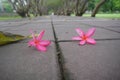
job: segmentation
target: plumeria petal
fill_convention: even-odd
[[[34,32],[31,30],[30,31],[32,34],[33,39],[36,39]]]
[[[47,40],[43,40],[39,43],[41,44],[39,45],[46,46],[50,45],[51,42]]]
[[[28,46],[35,46],[34,40],[30,40],[28,43]]]
[[[87,37],[91,37],[94,33],[96,29],[95,28],[91,28],[91,30],[90,28],[86,34]]]
[[[76,28],[76,32],[81,36],[85,35],[84,34],[84,33],[80,28]]]
[[[90,38],[89,39],[88,37],[87,42],[91,44],[96,44],[96,41],[94,39]]]
[[[40,51],[46,51],[47,50],[45,46],[37,45],[36,48]]]
[[[50,45],[51,42],[48,40],[42,40],[42,38],[44,34],[45,31],[43,29],[38,36],[37,38],[36,36],[32,31],[31,29],[31,34],[32,32],[33,39],[28,42],[29,47],[30,46],[34,46],[35,47],[40,51],[46,51],[47,50],[46,46]]]
[[[87,42],[85,40],[81,40],[83,41],[79,41],[81,42],[78,44],[83,45]]]
[[[75,36],[77,37],[73,37],[72,40],[81,40],[80,36]]]
[[[42,30],[38,36],[38,39],[41,40],[44,34],[45,30]]]

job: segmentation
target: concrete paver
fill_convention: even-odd
[[[93,18],[89,19],[81,18],[83,19],[78,18],[75,20],[77,18],[69,18],[67,17],[63,19],[61,16],[61,18],[59,17],[58,21],[56,17],[54,20],[54,26],[57,37],[59,42],[57,43],[59,44],[61,49],[61,53],[63,56],[63,65],[64,73],[66,80],[118,80],[120,79],[119,75],[120,73],[119,68],[120,70],[120,53],[119,47],[120,45],[120,33],[116,31],[118,30],[112,31],[114,30],[110,29],[110,26],[113,26],[113,29],[115,29],[114,26],[118,26],[118,28],[119,28],[118,24],[119,20],[115,21],[113,20],[103,19],[99,19]],[[96,31],[93,37],[98,40],[96,45],[89,45],[79,46],[78,43],[80,42],[70,42],[71,38],[78,35],[75,30],[75,28],[79,28],[78,27],[85,31],[92,27],[96,27]],[[117,39],[119,40],[114,40]]]
[[[12,44],[0,47],[0,80],[59,80],[59,70],[56,58],[54,43],[53,43],[48,47],[48,51],[46,52],[40,52],[38,51],[34,48],[33,47],[29,48],[27,45],[27,43],[14,43],[16,44]]]
[[[119,34],[120,32],[120,25],[119,27],[120,23],[120,20],[104,20],[102,21],[86,21],[88,22],[81,21],[81,23],[88,25],[92,25],[96,27],[100,27],[106,29],[118,32]]]
[[[120,26],[111,26],[104,28],[107,30],[113,31],[119,33],[120,33]]]
[[[70,80],[120,80],[120,75],[119,77],[120,71],[119,72],[120,66],[120,50],[119,48],[120,44],[120,40],[115,40],[117,41],[112,40],[114,41],[97,41],[97,44],[95,45],[88,45],[80,46],[79,47],[78,42],[61,42],[59,43],[62,50],[62,51],[64,58],[65,63],[64,63],[66,71],[68,71],[66,75],[69,75]]]
[[[30,30],[32,30],[36,32],[38,35],[40,31],[45,30],[44,39],[53,40],[54,40],[54,37],[52,33],[53,33],[51,24],[47,24],[47,26],[44,22],[44,24],[40,23],[42,24],[28,24],[23,26],[15,27],[13,30],[12,28],[8,30],[5,31],[8,32],[15,34],[19,34],[25,36],[31,35]]]
[[[53,21],[57,22],[58,21],[77,21],[81,22],[90,21],[94,21],[92,22],[97,21],[110,21],[112,19],[99,18],[85,17],[71,16],[52,16]],[[115,20],[118,21],[120,20]],[[114,20],[113,19],[113,21],[114,21]]]
[[[103,27],[105,27],[114,26],[112,27],[120,25],[120,20],[100,20],[100,21],[96,19],[95,21],[90,21],[84,22],[86,21],[81,21],[82,23],[96,26]]]
[[[60,80],[60,74],[59,67],[57,61],[56,50],[54,42],[49,46],[47,52],[40,52],[34,48],[33,47],[29,48],[26,42],[28,42],[28,38],[27,40],[24,40],[18,43],[11,44],[3,46],[0,47],[0,80]],[[47,18],[42,19],[40,18],[37,19],[37,18],[30,21],[23,20],[19,21],[11,21],[3,22],[6,24],[1,24],[0,29],[1,30],[5,32],[9,32],[15,34],[19,34],[25,36],[31,35],[30,31],[31,29],[36,31],[38,33],[42,30],[46,30],[44,37],[43,35],[43,40],[54,40],[54,38],[51,23],[50,24],[51,19],[49,18],[45,19]],[[47,20],[49,21],[44,21]]]
[[[78,35],[76,31],[75,30],[76,28],[80,28],[84,31],[87,32],[88,29],[93,27],[95,26],[82,25],[84,24],[78,25],[81,23],[74,25],[76,24],[70,24],[72,23],[68,24],[70,23],[68,22],[64,22],[58,25],[54,25],[57,37],[58,37],[58,40],[71,40],[73,36],[77,36]],[[93,37],[96,39],[109,39],[120,38],[120,34],[115,32],[104,29],[98,27],[98,29],[96,26],[96,31]],[[63,24],[65,23],[66,25]]]

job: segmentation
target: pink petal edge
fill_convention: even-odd
[[[30,40],[28,43],[28,46],[35,46],[34,40]]]
[[[76,28],[76,32],[81,36],[85,35],[84,34],[84,33],[80,28]]]
[[[87,42],[91,44],[96,44],[96,41],[94,39],[90,38],[89,39],[88,37]]]
[[[30,31],[31,33],[34,40],[36,38],[34,33],[31,29]]]
[[[91,28],[91,30],[90,28],[86,34],[87,37],[91,37],[95,32],[96,28]]]
[[[42,40],[40,43],[40,45],[45,46],[47,46],[51,44],[51,41],[47,40]]]
[[[40,51],[46,51],[47,50],[45,46],[37,45],[36,48]]]
[[[87,41],[83,40],[79,42],[80,45],[84,45],[86,42]]]
[[[74,37],[73,36],[72,40],[80,40],[82,39],[78,36]]]
[[[40,40],[41,40],[45,32],[45,30],[43,30],[39,33],[38,38]]]

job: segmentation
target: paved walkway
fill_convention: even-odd
[[[42,30],[46,30],[44,37],[44,39],[52,40],[52,44],[48,47],[48,51],[46,52],[40,52],[36,50],[33,48],[28,48],[27,45],[27,41],[29,40],[20,41],[22,42],[15,43],[0,47],[0,80],[120,80],[120,20],[101,19],[91,18],[76,17],[56,16],[47,16],[43,17],[40,17],[30,20],[25,19],[9,21],[0,21],[0,31],[11,32],[9,33],[20,34],[26,36],[30,35],[30,34],[29,30],[32,29],[38,32]],[[77,28],[79,27],[85,31],[92,27],[96,27],[96,31],[94,37],[97,41],[97,45],[89,45],[79,46],[78,43],[71,40],[72,37],[77,35],[75,28]]]

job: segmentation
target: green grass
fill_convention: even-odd
[[[20,16],[16,14],[13,14],[9,13],[11,14],[7,13],[9,14],[4,14],[1,16],[0,17],[0,21],[4,20],[2,21],[9,20],[21,19],[23,17],[20,17]],[[31,18],[33,18],[35,17],[31,14],[30,13]]]
[[[16,16],[0,16],[0,20],[9,20],[20,19],[22,17]]]
[[[116,19],[120,19],[120,14],[96,14],[96,18],[105,18]],[[92,15],[90,14],[85,14],[82,16],[86,17],[90,17]]]
[[[120,19],[120,13],[118,14],[96,14],[96,18],[102,18],[115,19]],[[19,16],[0,16],[0,21],[3,20],[8,20],[21,19],[21,17]],[[83,17],[90,17],[92,15],[90,14],[84,14]],[[75,16],[73,13],[71,16]]]
[[[102,18],[115,19],[120,19],[120,13],[118,14],[96,14],[96,18]],[[84,14],[83,17],[91,17],[91,14]],[[71,16],[75,16],[75,14],[71,14]]]

